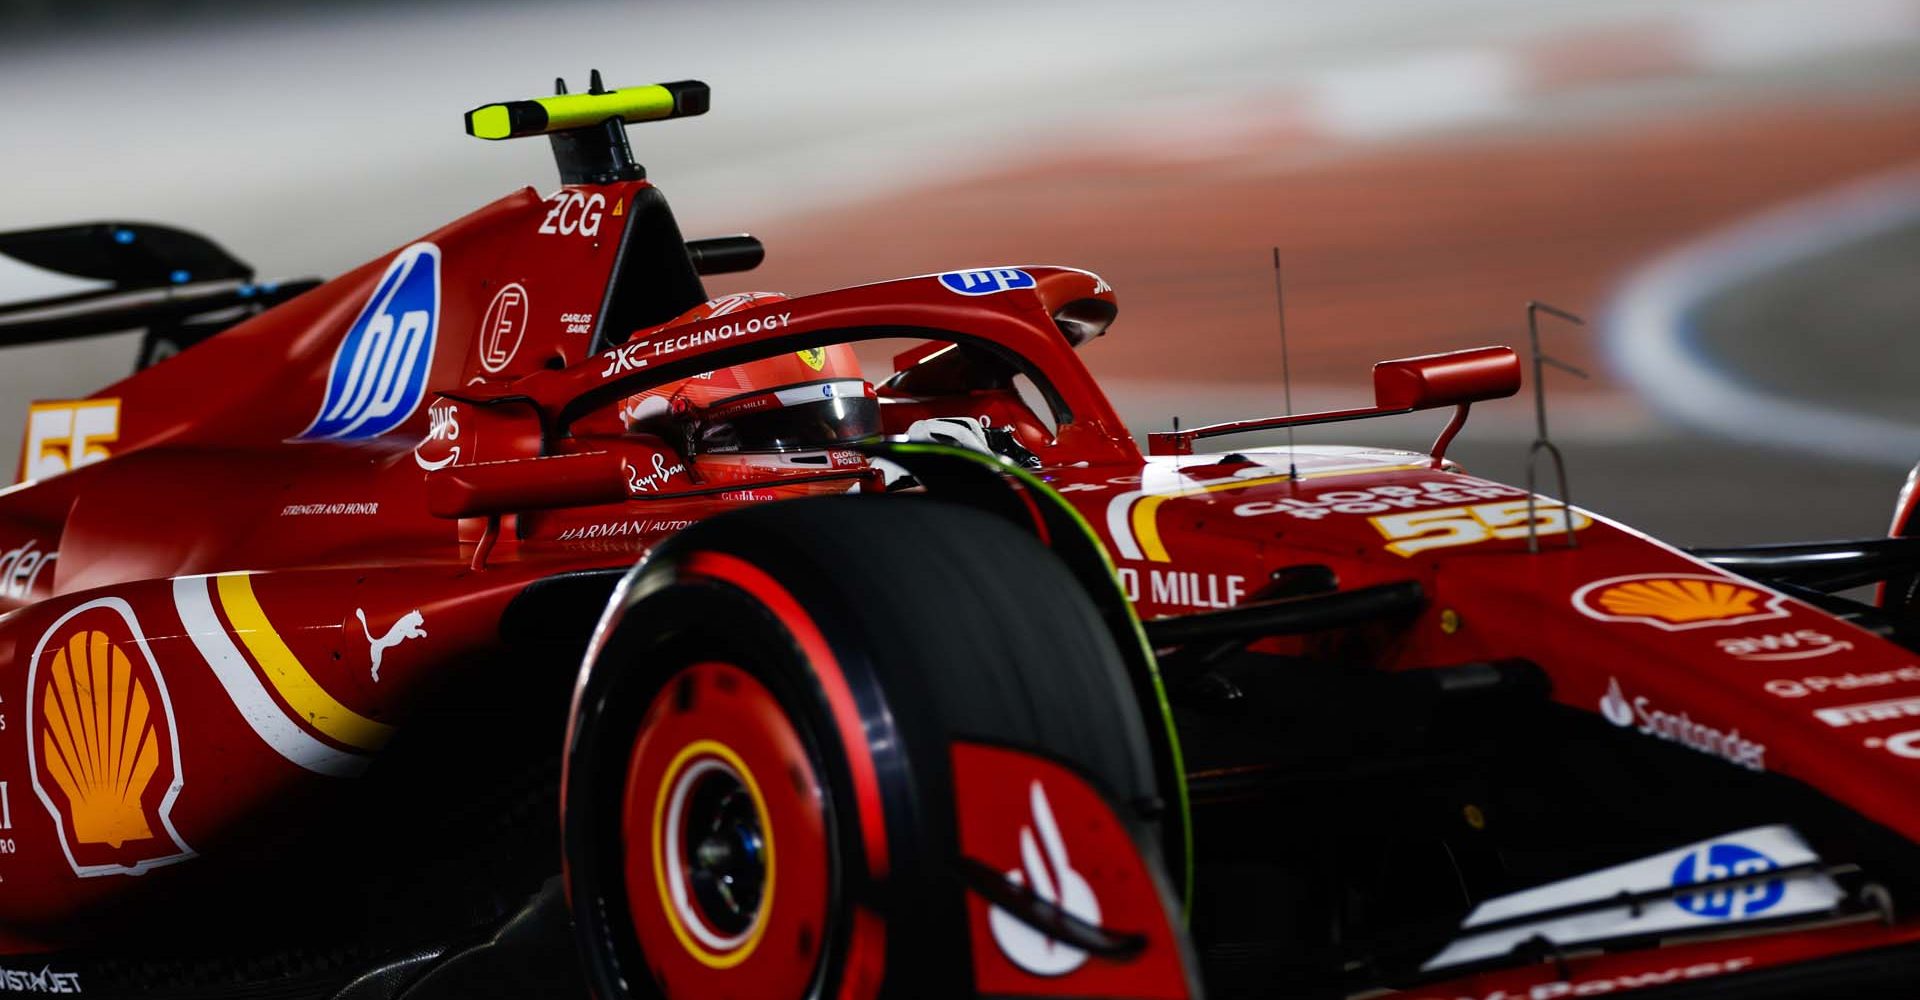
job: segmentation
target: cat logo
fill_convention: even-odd
[[[823,370],[827,359],[826,351],[820,348],[797,351],[797,356],[806,364],[816,372]]]
[[[170,813],[184,783],[177,735],[168,689],[128,603],[110,596],[87,602],[63,615],[42,638],[28,667],[26,724],[31,779],[38,797],[55,821],[67,860],[79,877],[140,873],[194,856],[172,825]]]

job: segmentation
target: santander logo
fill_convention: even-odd
[[[1042,784],[1037,779],[1030,786],[1031,823],[1020,828],[1022,868],[1004,873],[1013,884],[1030,886],[1035,895],[1078,919],[1098,925],[1102,911],[1088,881],[1072,868],[1066,846]],[[1086,962],[1086,952],[1054,940],[1023,923],[996,906],[989,911],[989,928],[998,947],[1013,964],[1033,975],[1051,977],[1069,974]]]
[[[1680,744],[1696,751],[1720,757],[1735,765],[1756,771],[1765,771],[1765,745],[1743,737],[1737,727],[1725,730],[1693,719],[1688,711],[1674,712],[1657,708],[1647,696],[1626,697],[1617,678],[1610,678],[1608,688],[1599,701],[1599,713],[1617,727],[1634,729],[1641,734]]]
[[[1610,678],[1608,690],[1602,698],[1600,704],[1601,713],[1609,722],[1619,727],[1627,727],[1634,723],[1634,712],[1631,704],[1626,698],[1616,678]]]

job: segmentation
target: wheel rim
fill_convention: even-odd
[[[661,789],[665,815],[656,863],[665,861],[672,905],[708,947],[724,951],[743,947],[765,924],[759,919],[763,897],[771,905],[774,845],[764,822],[765,806],[750,773],[727,762],[732,751],[714,741],[700,741],[681,752],[695,760],[677,771]]]
[[[830,914],[830,833],[820,781],[799,731],[771,691],[749,673],[731,664],[709,662],[682,668],[649,703],[629,758],[622,815],[624,875],[635,935],[647,965],[668,997],[743,996],[798,999],[815,991]]]

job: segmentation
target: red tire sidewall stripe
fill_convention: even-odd
[[[888,875],[889,861],[884,812],[877,769],[867,742],[867,735],[850,684],[823,634],[789,591],[763,570],[738,557],[711,551],[699,551],[688,556],[679,569],[682,576],[704,577],[732,585],[754,597],[780,621],[805,654],[822,687],[849,764],[864,849],[870,876],[878,881]]]

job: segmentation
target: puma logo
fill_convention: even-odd
[[[370,645],[372,679],[377,682],[384,652],[410,639],[427,637],[422,613],[416,609],[403,616],[382,636],[377,638],[372,635],[364,611],[356,607],[356,612]]]

